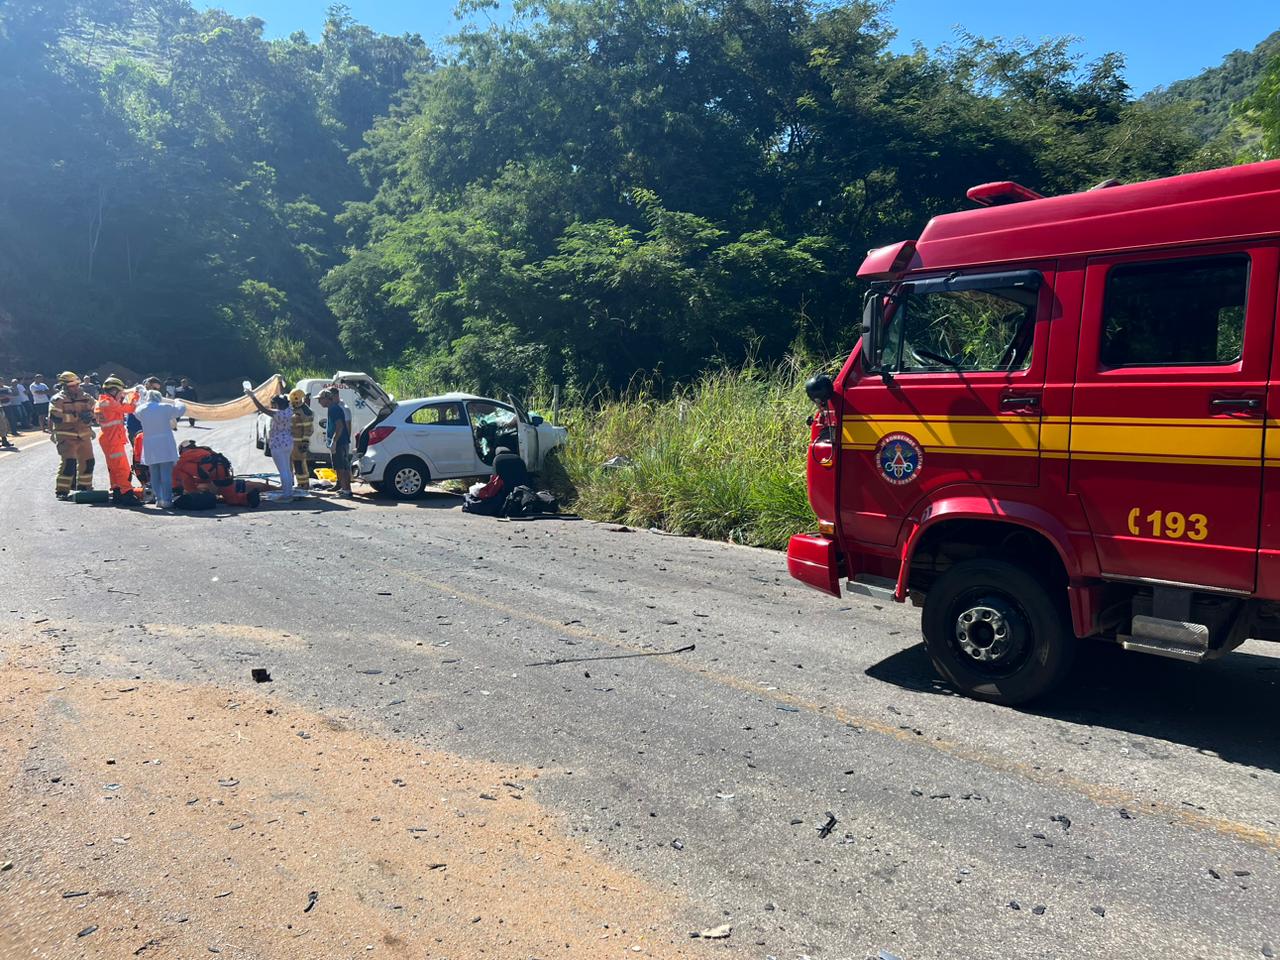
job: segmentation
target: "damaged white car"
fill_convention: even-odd
[[[370,483],[374,488],[404,500],[421,496],[429,483],[449,479],[465,479],[488,476],[496,449],[502,445],[517,451],[533,473],[542,472],[548,455],[567,441],[568,429],[550,424],[513,401],[508,403],[468,394],[452,393],[444,395],[389,403],[372,423],[357,433],[352,476]]]

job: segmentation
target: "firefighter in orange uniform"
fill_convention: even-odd
[[[288,396],[293,411],[292,424],[293,436],[292,467],[296,481],[296,488],[305,490],[309,488],[310,473],[309,458],[309,447],[313,429],[314,417],[312,410],[307,403],[308,395],[301,389],[294,389]]]
[[[129,458],[126,452],[128,441],[125,423],[126,415],[135,409],[136,403],[125,394],[125,383],[113,375],[103,382],[100,395],[93,409],[100,429],[99,444],[105,456],[109,473],[109,487],[122,493],[132,489]]]
[[[92,440],[94,436],[92,428],[94,400],[82,390],[80,380],[76,374],[68,371],[58,377],[59,390],[51,400],[49,417],[51,428],[51,439],[56,445],[61,460],[55,490],[58,499],[69,499],[73,485],[80,491],[93,490],[94,461]]]

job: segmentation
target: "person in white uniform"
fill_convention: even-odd
[[[186,407],[181,401],[168,400],[157,390],[144,391],[142,402],[134,409],[134,416],[140,421],[142,428],[142,461],[150,471],[151,487],[158,505],[166,510],[173,507],[172,471],[178,459],[177,443],[171,425],[174,420],[185,415]]]

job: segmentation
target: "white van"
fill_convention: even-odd
[[[393,406],[394,401],[373,378],[362,372],[339,371],[332,378],[309,378],[298,381],[292,389],[302,389],[308,396],[308,404],[313,411],[314,423],[310,447],[310,459],[312,463],[329,464],[330,458],[326,443],[326,422],[325,409],[319,405],[317,398],[322,389],[332,386],[338,387],[340,400],[350,412],[352,417],[351,432],[353,446],[357,435]],[[267,439],[269,432],[269,419],[260,413],[255,420],[255,446],[270,457]]]

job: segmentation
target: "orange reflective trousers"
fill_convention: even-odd
[[[134,404],[125,402],[104,393],[96,402],[95,411],[101,430],[99,442],[105,458],[109,474],[108,488],[126,491],[132,489],[131,468],[127,452],[128,442],[125,420],[126,414],[134,409]]]

